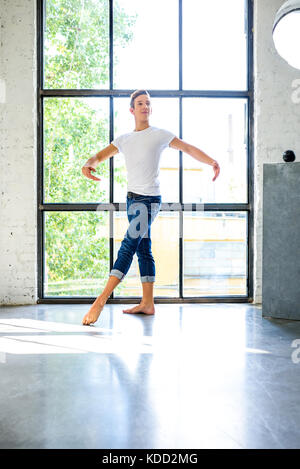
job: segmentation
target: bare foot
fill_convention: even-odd
[[[155,314],[155,308],[153,303],[146,304],[146,303],[141,302],[140,304],[132,308],[124,310],[122,311],[125,313],[133,314],[138,313],[142,313],[146,314],[151,315]]]
[[[82,321],[83,326],[84,325],[88,325],[92,324],[96,322],[105,304],[105,300],[100,300],[97,298],[86,315],[84,317]]]

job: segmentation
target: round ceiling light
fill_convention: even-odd
[[[279,55],[290,65],[295,68],[300,69],[300,0],[288,0],[280,7],[276,14],[273,26],[273,39],[275,47]]]

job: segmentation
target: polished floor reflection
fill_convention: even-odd
[[[1,377],[0,398],[1,416],[0,423],[0,448],[270,448],[300,448],[300,394],[300,322],[261,318],[261,307],[244,304],[192,304],[176,305],[156,304],[156,316],[122,314],[123,305],[106,305],[97,323],[92,327],[81,326],[81,320],[89,305],[43,305],[0,308],[0,373]]]

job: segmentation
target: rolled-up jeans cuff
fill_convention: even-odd
[[[141,277],[140,278],[140,279],[142,283],[147,282],[155,282],[155,276],[143,276]]]
[[[116,269],[112,269],[110,272],[109,276],[111,276],[112,275],[117,277],[121,282],[122,280],[125,276],[126,275],[122,272]]]

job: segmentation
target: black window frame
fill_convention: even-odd
[[[183,201],[183,169],[182,152],[179,152],[179,203],[175,202],[179,213],[179,297],[163,297],[155,296],[155,303],[222,303],[253,302],[253,235],[254,221],[253,210],[254,194],[253,187],[254,183],[253,166],[254,105],[253,52],[253,0],[245,0],[245,30],[247,30],[247,89],[243,91],[201,90],[184,90],[182,84],[182,0],[178,0],[179,28],[178,40],[179,60],[179,85],[178,90],[149,90],[151,97],[179,98],[179,138],[182,138],[182,99],[186,97],[227,98],[243,98],[247,100],[247,154],[248,198],[246,203],[204,203],[202,207],[204,211],[230,212],[239,211],[247,212],[247,295],[192,297],[183,296],[183,213],[185,208]],[[45,97],[104,97],[109,98],[109,111],[110,115],[109,134],[110,142],[114,136],[114,98],[119,97],[129,98],[133,90],[113,88],[113,0],[109,0],[109,89],[43,89],[44,53],[43,47],[44,41],[45,8],[46,0],[37,0],[37,182],[37,270],[38,288],[37,303],[90,303],[96,297],[44,297],[44,272],[45,268],[44,243],[44,217],[46,212],[53,211],[91,211],[108,210],[110,214],[110,270],[113,265],[114,241],[112,236],[113,230],[113,217],[114,211],[126,211],[126,204],[113,202],[114,178],[114,158],[109,158],[110,176],[110,186],[109,203],[44,203],[43,196],[44,153],[43,140],[43,102]],[[136,298],[120,297],[115,298],[113,293],[106,303],[136,303]],[[161,205],[161,211],[169,211],[169,202]],[[196,210],[196,204],[188,204],[188,211]]]

